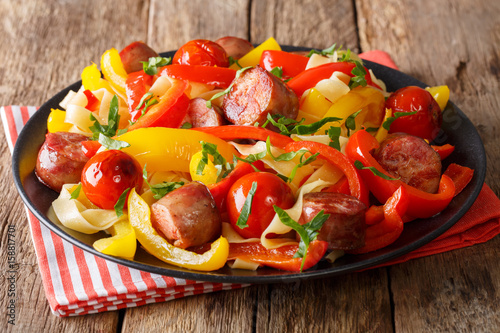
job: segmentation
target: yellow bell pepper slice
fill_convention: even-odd
[[[220,154],[228,161],[232,161],[234,154],[237,154],[235,148],[226,142],[210,134],[203,133],[195,130],[158,127],[151,127],[149,128],[142,128],[131,131],[117,137],[117,140],[128,142],[130,146],[121,150],[136,158],[143,168],[147,163],[147,168],[149,172],[160,171],[176,171],[189,172],[189,164],[193,155],[202,149],[200,141],[209,142],[215,144]]]
[[[383,95],[379,90],[369,87],[357,87],[342,97],[330,107],[324,117],[337,117],[342,119],[338,124],[343,125],[348,117],[360,110],[363,111],[355,118],[356,124],[356,130],[360,128],[362,124],[366,127],[378,127],[381,125],[385,112],[385,99]],[[332,124],[326,124],[315,133],[319,133],[323,134]]]
[[[267,50],[276,50],[281,51],[281,47],[273,37],[271,37],[256,47],[237,61],[241,67],[245,67],[250,66],[254,67],[259,64],[262,53]],[[232,65],[229,67],[237,70],[241,68],[236,63]]]
[[[312,118],[315,119],[319,118],[320,119],[324,117],[326,113],[333,104],[328,100],[316,89],[312,87],[309,92],[303,99],[300,110],[307,114],[312,115]],[[306,125],[309,118],[306,118]],[[300,120],[299,118],[296,120]]]
[[[66,112],[62,110],[58,109],[51,109],[51,111],[47,119],[47,128],[50,133],[61,132],[68,132],[72,126],[72,124],[66,123],[65,122]]]
[[[447,104],[449,99],[450,93],[448,86],[444,85],[440,85],[442,86],[427,87],[426,90],[429,91],[438,104],[441,110],[442,111],[443,111]]]
[[[132,259],[135,255],[137,244],[135,232],[128,220],[123,220],[117,222],[107,230],[111,233],[112,237],[104,238],[98,240],[93,243],[93,248],[104,254],[110,255],[127,259]]]
[[[392,109],[388,108],[386,108],[385,111],[385,115],[383,120],[375,135],[375,137],[378,142],[382,142],[387,136],[388,134],[388,130],[383,127],[382,124],[386,121],[391,117],[392,117]]]
[[[112,47],[111,49],[104,52],[101,58],[101,69],[105,79],[108,80],[112,87],[124,95],[126,94],[125,85],[126,87],[126,80],[128,75],[125,70],[118,51]]]
[[[81,76],[83,88],[87,90],[94,91],[103,88],[107,90],[111,93],[114,91],[111,88],[110,83],[101,77],[101,73],[97,67],[98,66],[94,63],[88,66],[83,69]]]
[[[212,271],[223,267],[227,261],[229,250],[229,244],[226,238],[221,237],[211,244],[211,249],[202,254],[199,254],[176,247],[167,242],[164,238],[160,236],[152,226],[150,218],[150,209],[146,202],[132,189],[129,196],[128,203],[128,209],[130,222],[135,231],[138,240],[147,251],[159,259],[169,264],[194,270],[205,271]]]
[[[190,174],[193,181],[199,181],[205,184],[205,185],[214,184],[217,182],[217,169],[213,163],[211,156],[208,156],[208,162],[205,166],[203,170],[201,175],[197,173],[198,165],[202,158],[202,151],[199,151],[192,156],[189,167]]]

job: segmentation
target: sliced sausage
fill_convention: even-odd
[[[303,200],[303,208],[301,217],[299,223],[304,224],[310,221],[322,210],[331,216],[325,222],[319,232],[318,239],[328,242],[328,249],[352,250],[364,246],[365,230],[365,217],[366,205],[356,198],[352,196],[340,193],[326,192],[312,192],[304,195]]]
[[[166,239],[173,243],[176,246],[184,249],[193,246],[202,245],[216,238],[221,233],[221,219],[214,200],[206,186],[198,182],[191,182],[171,192],[152,205],[151,210],[151,219],[153,227],[164,235]]]
[[[89,139],[85,136],[78,133],[60,132],[54,133],[47,133],[45,141],[38,154],[35,170],[38,179],[47,186],[58,192],[61,190],[63,184],[80,182],[82,171],[88,159],[83,153],[81,142]]]
[[[257,122],[262,125],[267,119],[267,114],[279,114],[292,119],[296,119],[298,112],[298,99],[294,92],[287,87],[279,78],[260,67],[256,66],[243,72],[240,77],[233,80],[233,88],[229,93],[225,95],[222,106],[226,118],[232,123],[238,125],[252,125]]]
[[[123,64],[124,68],[127,73],[137,72],[143,69],[143,65],[140,61],[148,61],[152,57],[159,57],[158,53],[151,48],[146,44],[140,41],[137,41],[130,44],[123,49],[120,53],[120,57]]]
[[[254,47],[250,42],[244,39],[237,37],[231,36],[227,36],[218,39],[214,42],[221,46],[226,51],[227,55],[232,57],[234,59],[238,59],[242,57],[253,49]]]
[[[208,102],[202,98],[195,98],[190,101],[189,107],[187,113],[188,118],[193,127],[223,126],[227,123],[222,115],[220,108],[212,104],[212,108],[208,108],[206,104]]]
[[[388,136],[385,140],[381,142],[380,147],[374,151],[374,157],[385,170],[396,178],[413,187],[429,193],[436,193],[439,187],[442,166],[439,154],[425,141],[418,137],[402,133],[396,133]]]

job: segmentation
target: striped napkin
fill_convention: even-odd
[[[90,254],[62,239],[42,224],[28,211],[28,220],[46,295],[52,312],[58,316],[73,316],[108,311],[166,301],[187,296],[222,290],[238,289],[249,285],[213,283],[194,281],[153,274],[126,267],[103,259]],[[500,200],[485,183],[478,198],[469,211],[451,228],[435,240],[417,250],[376,267],[391,265],[416,258],[431,255],[488,241],[500,233]],[[14,144],[23,126],[38,108],[35,107],[6,106],[0,108],[0,113],[9,147],[12,153]],[[373,61],[397,69],[397,67],[387,53],[375,50],[360,55],[364,59]]]
[[[203,282],[158,275],[123,266],[88,253],[61,238],[52,232],[27,210],[31,234],[45,291],[52,313],[62,317],[89,314],[154,303],[162,302],[187,296],[207,293],[215,291],[236,289],[249,285],[237,284]],[[27,121],[36,111],[37,107],[15,106],[0,107],[0,113],[9,147],[12,154],[15,142],[22,128]]]

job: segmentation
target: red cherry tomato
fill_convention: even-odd
[[[227,198],[227,208],[230,222],[235,230],[243,237],[248,238],[259,238],[267,227],[271,222],[275,214],[273,207],[275,205],[283,209],[287,209],[293,206],[294,202],[294,196],[289,186],[280,178],[273,174],[265,172],[253,172],[238,179],[230,188]],[[249,192],[254,182],[258,184],[252,202],[251,211],[247,221],[248,227],[243,229],[236,225]]]
[[[107,150],[94,155],[86,164],[82,172],[82,189],[90,201],[96,205],[104,209],[113,209],[121,194],[127,189],[135,187],[136,191],[140,190],[143,182],[141,166],[133,157],[119,150]]]
[[[429,92],[419,87],[413,86],[410,86],[400,89],[393,93],[386,101],[385,108],[391,108],[393,112],[412,112],[417,111],[416,114],[397,118],[391,125],[389,133],[402,132],[417,136],[432,141],[438,135],[442,122],[442,113],[440,107]]]
[[[207,40],[203,40],[193,40],[183,45],[175,54],[173,58],[173,64],[190,65],[216,66],[221,67],[229,67],[229,62],[228,57],[224,49],[217,43]]]

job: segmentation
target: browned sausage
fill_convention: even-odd
[[[152,205],[152,210],[151,219],[153,227],[164,235],[166,239],[173,243],[176,246],[184,249],[193,246],[202,245],[216,238],[221,233],[221,219],[214,200],[206,186],[198,182],[191,182],[171,192]]]
[[[222,112],[218,106],[212,105],[212,108],[208,108],[206,104],[208,102],[202,98],[193,98],[190,102],[187,114],[190,120],[192,127],[197,127],[220,126],[224,125],[227,123],[223,117]]]
[[[303,200],[303,210],[299,223],[304,224],[310,221],[323,209],[325,214],[330,214],[329,218],[323,225],[318,234],[318,240],[328,241],[328,249],[352,250],[364,246],[365,228],[365,217],[366,205],[356,198],[345,194],[329,192],[312,192],[304,195]]]
[[[124,67],[125,71],[128,73],[139,71],[143,69],[143,65],[140,61],[148,61],[152,57],[159,57],[158,53],[151,48],[146,44],[140,41],[137,41],[130,44],[123,49],[120,53],[120,57]]]
[[[227,36],[218,39],[214,42],[223,47],[229,57],[230,55],[234,59],[238,59],[240,58],[252,50],[254,47],[250,42],[244,39],[232,36]]]
[[[235,125],[252,125],[257,122],[262,125],[267,119],[267,114],[280,114],[288,118],[295,119],[298,113],[298,99],[294,92],[287,87],[281,80],[261,67],[257,66],[243,72],[241,76],[233,81],[234,84],[232,89],[224,98],[222,107],[226,118]]]
[[[381,166],[392,175],[407,184],[423,191],[431,193],[436,193],[438,189],[441,175],[441,160],[438,153],[425,141],[418,137],[402,133],[396,133],[388,136],[385,140],[381,142],[380,147],[374,151],[374,156]]]
[[[88,159],[83,153],[81,142],[89,139],[85,136],[78,133],[60,132],[46,134],[46,139],[39,152],[36,164],[35,172],[40,181],[54,190],[60,191],[63,184],[80,182],[82,171]]]

